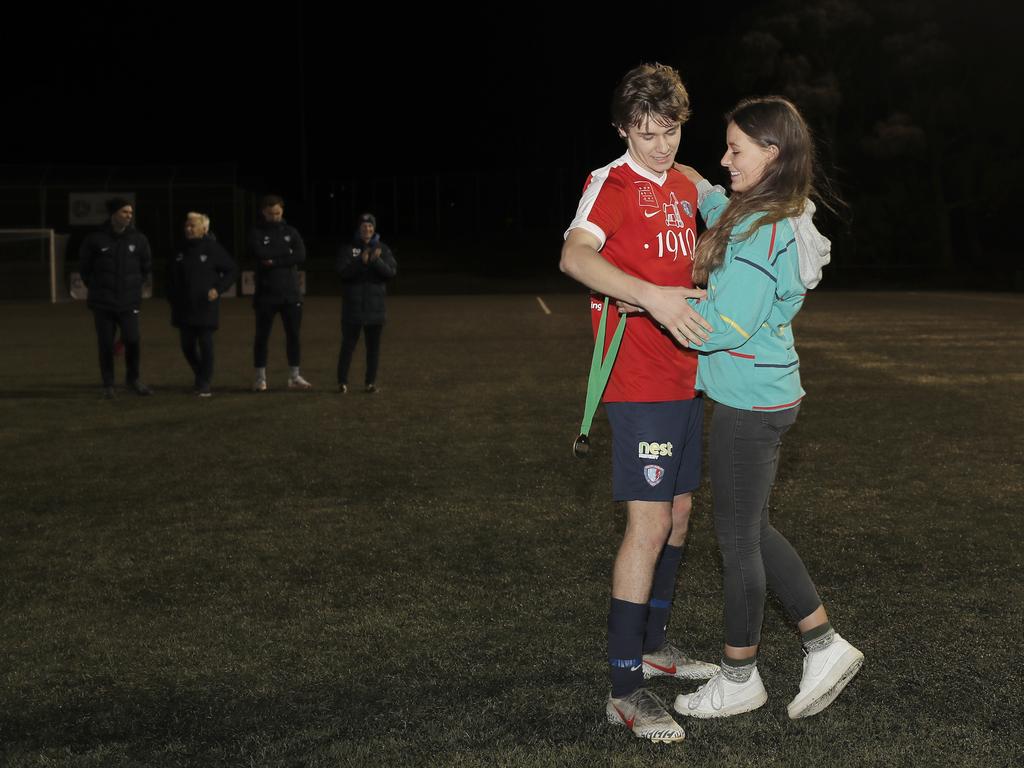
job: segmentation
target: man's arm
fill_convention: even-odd
[[[250,234],[248,242],[249,249],[257,265],[265,268],[289,268],[305,260],[305,248],[300,236],[293,228],[289,230],[293,237],[291,243],[273,237],[269,243],[264,243],[265,232],[255,227]]]
[[[264,246],[262,232],[258,228],[254,228],[249,231],[247,239],[247,249],[253,263],[258,267],[273,257],[266,253],[267,248]]]
[[[140,270],[145,281],[152,273],[152,256],[151,247],[147,237],[142,234],[141,241],[140,266]]]
[[[297,230],[293,228],[291,230],[292,237],[291,250],[291,265],[299,265],[304,263],[306,259],[306,251],[303,239]]]
[[[687,304],[686,298],[704,298],[705,292],[697,289],[658,286],[627,274],[605,260],[599,253],[601,242],[593,233],[576,227],[568,235],[562,248],[560,270],[596,292],[642,307],[659,323],[667,329],[679,343],[685,346],[700,346],[712,329],[711,325]]]
[[[82,281],[88,287],[92,277],[94,257],[94,249],[92,245],[92,235],[87,235],[80,245],[79,252],[79,270]]]
[[[218,294],[222,295],[229,290],[234,283],[237,275],[237,268],[234,261],[224,247],[219,247],[219,255],[217,267],[218,277],[217,283],[215,289]]]
[[[394,277],[397,271],[397,263],[387,244],[381,243],[375,251],[369,262],[370,267],[380,276],[386,279],[390,279]]]

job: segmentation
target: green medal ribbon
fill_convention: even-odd
[[[625,314],[620,314],[619,323],[611,340],[606,356],[603,352],[606,334],[606,323],[609,310],[610,300],[606,295],[595,342],[588,382],[585,410],[579,434],[574,443],[573,454],[579,458],[585,458],[589,452],[589,443],[588,434],[619,350],[626,325],[627,318]]]

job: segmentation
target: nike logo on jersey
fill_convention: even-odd
[[[662,213],[663,212],[659,210],[651,213],[644,212],[645,217],[650,218],[652,218]]]

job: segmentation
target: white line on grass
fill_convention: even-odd
[[[552,314],[551,311],[541,297],[537,296],[536,298],[541,308],[545,314],[550,315]]]

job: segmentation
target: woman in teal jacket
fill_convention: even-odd
[[[791,325],[808,290],[818,282],[822,257],[809,241],[797,240],[789,218],[811,215],[805,210],[814,174],[814,151],[809,130],[796,108],[784,98],[773,97],[743,101],[728,117],[727,149],[721,163],[730,173],[731,200],[690,168],[682,168],[698,184],[700,209],[709,228],[695,249],[694,282],[707,282],[707,299],[690,301],[714,329],[701,347],[696,386],[715,401],[710,441],[715,527],[723,558],[725,642],[721,671],[693,694],[677,696],[675,710],[692,717],[723,717],[753,710],[765,703],[767,694],[756,667],[766,588],[771,587],[801,631],[805,656],[799,694],[787,707],[790,718],[810,717],[828,706],[860,668],[864,655],[835,632],[802,560],[789,542],[769,522],[768,503],[783,435],[794,424],[803,394]]]

